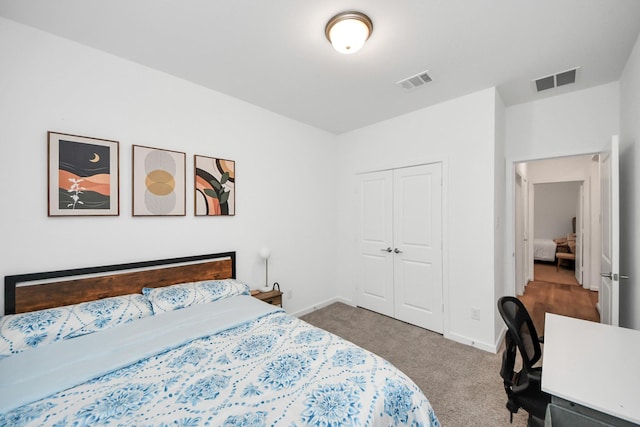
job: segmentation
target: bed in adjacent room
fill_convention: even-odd
[[[557,245],[554,240],[548,239],[534,238],[534,260],[539,261],[547,261],[551,262],[555,261],[556,251]]]
[[[219,254],[5,277],[5,315],[0,320],[0,426],[52,425],[57,426],[133,425],[142,426],[326,426],[349,425],[386,426],[394,425],[435,426],[440,425],[426,397],[410,379],[385,360],[349,342],[286,314],[282,309],[250,297],[248,285],[235,280],[235,252]]]

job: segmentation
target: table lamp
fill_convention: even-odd
[[[264,247],[260,249],[259,253],[260,257],[264,259],[265,261],[265,284],[263,288],[259,288],[261,292],[267,292],[271,291],[271,287],[269,286],[268,275],[268,260],[271,254],[270,248]]]

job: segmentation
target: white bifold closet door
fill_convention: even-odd
[[[443,329],[442,264],[442,167],[440,163],[368,173],[359,175],[359,279],[357,297],[359,306],[441,333]]]

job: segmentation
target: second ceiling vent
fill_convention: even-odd
[[[397,82],[399,86],[406,90],[410,90],[421,86],[432,81],[432,80],[428,73],[428,70],[427,70],[412,76],[404,79]]]
[[[572,69],[558,73],[554,75],[547,76],[534,80],[536,86],[536,90],[539,92],[568,84],[575,83],[577,71],[580,68],[578,67]]]

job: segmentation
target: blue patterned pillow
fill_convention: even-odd
[[[68,339],[105,329],[140,318],[151,316],[153,312],[149,302],[142,294],[132,294],[123,296],[108,298],[72,305],[0,317],[0,358],[32,348],[61,340]]]
[[[212,302],[220,299],[238,295],[250,295],[249,286],[234,279],[225,279],[223,280],[208,280],[197,282],[180,284],[158,288],[143,288],[142,292],[148,298],[152,305],[154,313],[168,312],[198,304]]]

